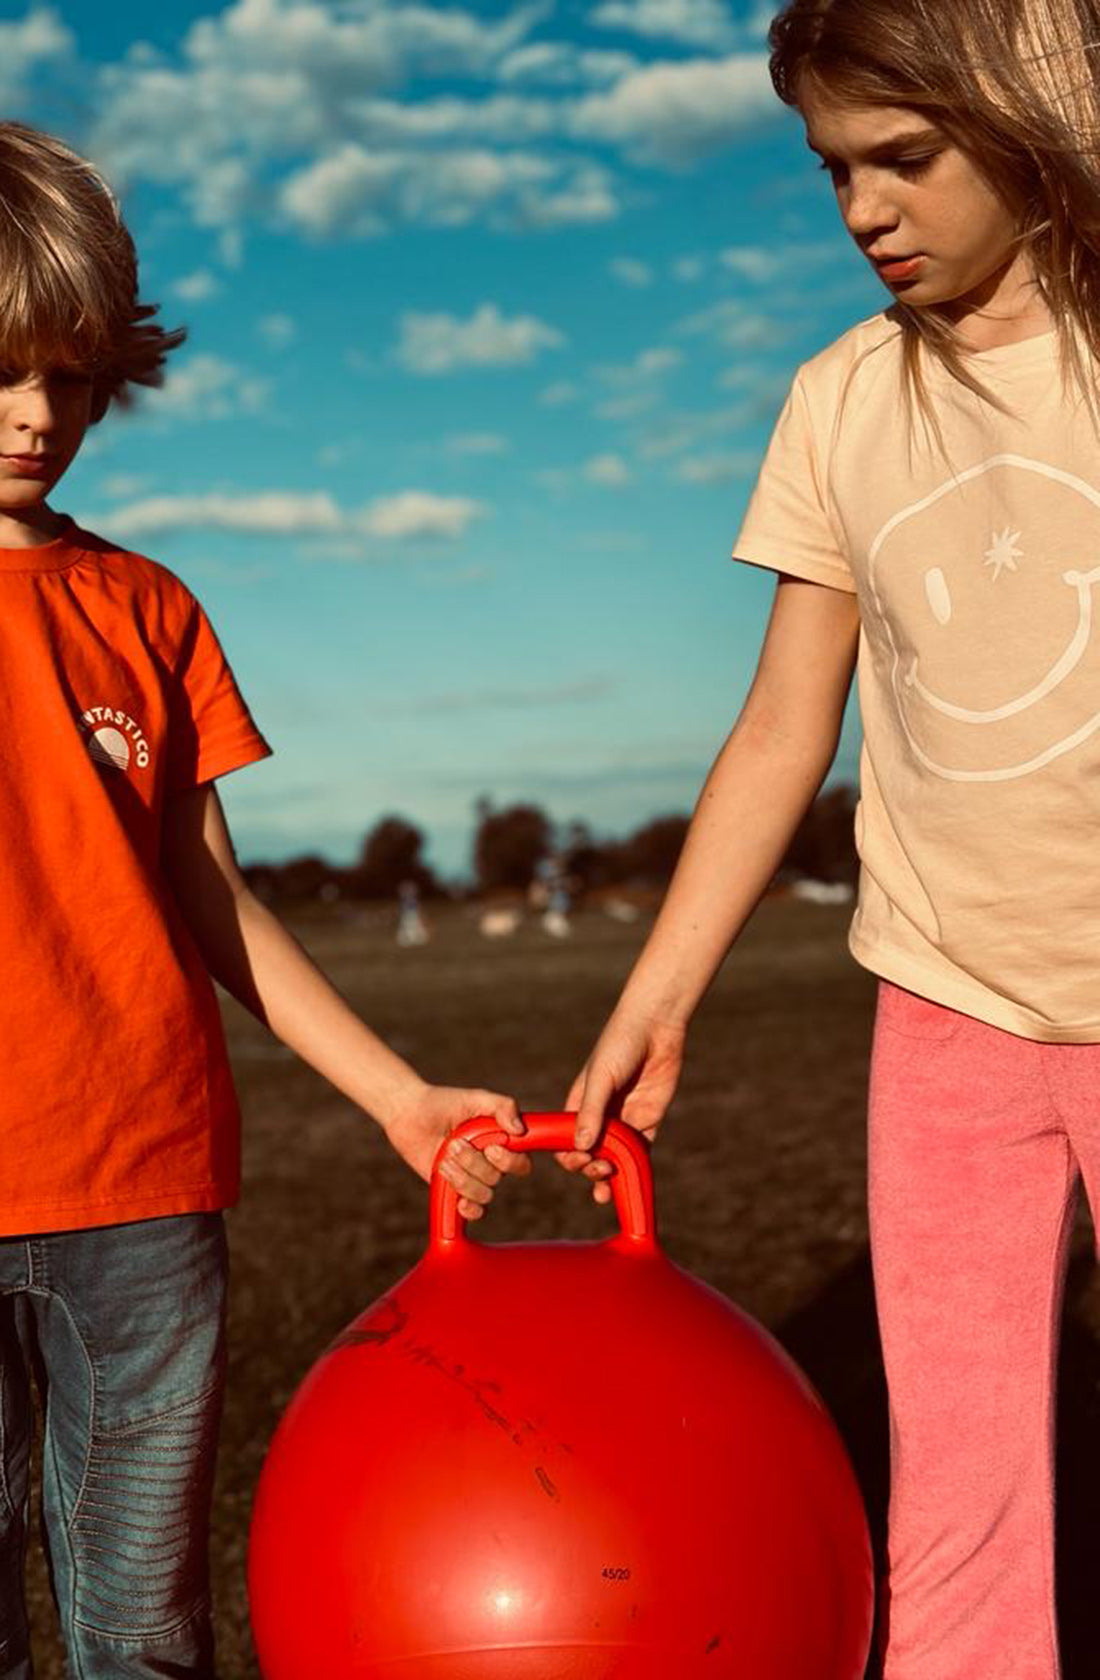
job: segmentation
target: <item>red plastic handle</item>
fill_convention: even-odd
[[[609,1160],[617,1169],[610,1182],[615,1206],[623,1240],[649,1251],[656,1247],[656,1225],[652,1177],[647,1146],[637,1130],[613,1119],[607,1125],[598,1147],[592,1152],[595,1158]],[[451,1134],[482,1148],[493,1142],[517,1152],[572,1150],[576,1117],[574,1113],[532,1113],[521,1116],[527,1129],[520,1137],[503,1131],[493,1117],[478,1117],[465,1122]],[[430,1226],[432,1246],[449,1245],[464,1238],[466,1222],[458,1212],[458,1191],[437,1171],[449,1138],[436,1156],[430,1186]]]

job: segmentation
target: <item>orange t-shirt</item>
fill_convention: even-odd
[[[214,988],[160,868],[165,800],[268,754],[202,608],[180,580],[156,562],[119,549],[68,521],[59,538],[40,547],[0,550],[3,656],[0,662],[0,708],[7,747],[0,750],[0,1021],[0,1235],[79,1228],[228,1206],[239,1191],[239,1115]]]

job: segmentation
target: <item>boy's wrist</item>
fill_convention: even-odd
[[[428,1083],[408,1064],[400,1064],[371,1091],[369,1098],[362,1105],[384,1132],[388,1132],[399,1118],[410,1110],[428,1089]]]

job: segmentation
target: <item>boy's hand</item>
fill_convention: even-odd
[[[610,1114],[640,1131],[652,1143],[678,1083],[682,1065],[686,1027],[617,1011],[609,1020],[592,1053],[571,1087],[564,1107],[577,1111],[574,1150],[556,1153],[556,1159],[567,1171],[582,1172],[593,1181],[593,1198],[598,1202],[609,1202],[612,1192],[607,1179],[613,1170],[607,1162],[594,1160],[591,1151],[596,1145]]]
[[[526,1132],[513,1099],[486,1090],[440,1087],[420,1082],[382,1123],[386,1136],[405,1161],[425,1180],[430,1180],[433,1162],[440,1145],[461,1122],[479,1116],[494,1116],[503,1131],[519,1136]],[[459,1193],[459,1213],[467,1220],[479,1219],[504,1173],[523,1176],[531,1172],[530,1156],[495,1145],[481,1151],[460,1138],[455,1140],[441,1164],[440,1172]]]

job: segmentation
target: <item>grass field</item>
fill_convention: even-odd
[[[864,1108],[874,983],[846,954],[847,910],[776,897],[763,904],[696,1017],[685,1076],[654,1158],[662,1240],[671,1256],[760,1318],[807,1370],[840,1426],[860,1478],[877,1544],[881,1544],[887,1481],[886,1402],[872,1302],[865,1206]],[[298,1380],[338,1330],[420,1258],[426,1235],[426,1190],[390,1150],[375,1127],[231,1002],[225,1020],[245,1118],[245,1192],[228,1221],[233,1261],[230,1382],[212,1534],[221,1680],[258,1676],[248,1631],[244,1567],[250,1503],[267,1441]],[[644,937],[645,923],[624,927],[594,910],[580,915],[570,942],[551,942],[534,923],[499,943],[480,939],[473,916],[456,908],[436,917],[434,941],[423,949],[397,950],[390,913],[332,911],[291,920],[295,931],[357,1009],[427,1076],[449,1083],[486,1084],[513,1093],[527,1110],[558,1108]],[[1066,1680],[1096,1675],[1095,1534],[1100,1511],[1100,1305],[1092,1279],[1089,1231],[1079,1222],[1071,1264],[1062,1365],[1059,1566]],[[546,1158],[525,1183],[505,1186],[478,1232],[482,1240],[593,1236],[610,1231],[613,1217]],[[60,1680],[63,1672],[40,1561],[32,1558],[30,1585],[38,1680]]]

